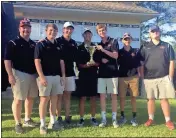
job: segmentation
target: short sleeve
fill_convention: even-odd
[[[145,49],[143,45],[142,45],[139,50],[138,52],[137,50],[136,57],[141,61],[145,61]]]
[[[77,41],[74,41],[73,52],[73,61],[75,61],[76,62],[78,58],[78,46],[76,42]]]
[[[119,51],[119,47],[118,40],[116,39],[111,40],[114,42],[112,42],[111,51],[114,52],[118,52]]]
[[[42,55],[41,57],[42,53],[42,47],[43,47],[41,42],[37,43],[37,44],[35,48],[34,55],[34,59],[41,59]]]
[[[169,52],[169,58],[170,62],[171,60],[175,60],[175,54],[174,50],[172,46],[168,44]]]
[[[11,39],[11,42],[10,40],[5,48],[4,59],[5,60],[12,60],[13,58],[13,49],[15,45],[15,44]]]

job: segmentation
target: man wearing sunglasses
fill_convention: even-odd
[[[25,19],[21,20],[19,26],[19,36],[14,40],[10,40],[5,50],[5,67],[8,74],[9,83],[11,84],[14,99],[12,104],[12,108],[14,119],[16,123],[15,128],[16,133],[19,134],[23,133],[24,131],[22,127],[21,121],[21,117],[22,101],[25,100],[25,119],[23,125],[23,126],[30,127],[35,127],[36,123],[30,118],[31,116],[33,104],[33,99],[38,96],[38,90],[36,80],[36,71],[34,63],[34,50],[36,45],[35,42],[30,39],[31,29],[31,25],[29,20],[25,18]]]
[[[144,81],[143,79],[144,84],[144,88],[145,92],[143,96],[147,96],[148,102],[148,112],[149,118],[145,125],[147,127],[151,126],[154,122],[155,103],[155,99],[160,99],[161,106],[166,122],[165,126],[169,128],[168,129],[172,130],[175,128],[173,123],[170,118],[170,105],[168,101],[169,98],[175,98],[175,93],[173,85],[174,66],[175,54],[174,56],[174,51],[171,45],[165,42],[164,42],[160,39],[161,35],[160,27],[156,26],[152,26],[149,30],[149,35],[151,39],[151,41],[147,43],[146,44],[145,42],[140,51],[140,53],[143,63],[144,63],[141,71],[141,75],[144,76]]]
[[[127,90],[129,90],[131,96],[132,114],[132,118],[131,122],[132,126],[137,126],[138,124],[136,120],[136,97],[138,96],[139,90],[138,91],[139,83],[138,85],[139,81],[138,76],[140,76],[139,68],[141,64],[140,65],[140,60],[137,55],[137,49],[132,48],[131,45],[132,38],[130,34],[129,33],[125,33],[123,36],[122,41],[124,46],[123,47],[119,52],[119,61],[118,59],[119,65],[119,83],[118,87],[119,91],[120,101],[121,117],[119,121],[117,122],[121,125],[125,124],[127,121],[125,117],[124,111],[126,92],[127,94]]]

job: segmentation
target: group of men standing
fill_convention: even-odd
[[[31,27],[30,21],[26,18],[20,21],[19,30],[20,35],[14,40],[10,40],[5,51],[5,67],[8,74],[9,82],[11,84],[14,97],[12,105],[12,109],[14,117],[16,123],[15,128],[16,133],[22,133],[24,132],[21,121],[21,113],[22,101],[25,100],[25,116],[23,126],[30,127],[36,126],[36,124],[31,118],[34,97],[40,96],[39,112],[40,118],[40,134],[46,134],[47,130],[45,120],[48,102],[50,103],[50,122],[48,126],[48,129],[58,130],[62,124],[61,109],[63,95],[65,110],[65,122],[69,124],[71,121],[70,110],[71,92],[77,89],[79,97],[79,109],[80,119],[77,126],[84,126],[84,106],[86,97],[90,97],[91,115],[90,119],[93,126],[105,127],[107,125],[106,114],[106,93],[111,94],[112,118],[112,124],[115,129],[126,122],[124,108],[127,89],[129,89],[131,95],[132,113],[131,125],[137,126],[136,98],[139,94],[139,77],[144,81],[142,95],[148,99],[148,109],[149,119],[145,124],[145,126],[149,126],[153,124],[154,116],[155,99],[160,99],[167,126],[170,130],[174,129],[174,125],[171,121],[170,116],[170,108],[168,100],[170,98],[175,98],[175,92],[173,87],[174,63],[175,58],[173,48],[167,43],[160,40],[161,33],[158,26],[154,26],[150,28],[149,33],[151,41],[143,44],[139,51],[131,47],[132,36],[128,33],[124,33],[122,40],[124,45],[122,49],[119,50],[118,40],[110,37],[107,34],[107,27],[103,24],[99,24],[96,26],[96,30],[102,41],[97,45],[93,57],[94,62],[90,64],[90,52],[87,46],[95,46],[91,41],[92,33],[90,29],[86,29],[83,33],[84,41],[79,47],[74,40],[70,38],[74,30],[74,25],[70,22],[66,22],[63,27],[63,35],[57,39],[58,27],[54,24],[48,24],[46,27],[46,38],[36,43],[30,39]],[[95,117],[96,111],[96,97],[98,92],[100,95],[100,101],[102,122],[99,125]],[[120,100],[120,104],[121,116],[119,121],[117,121],[117,94],[119,94]],[[76,62],[79,72],[79,79],[76,89],[75,81],[74,62]],[[57,115],[59,119],[55,119]]]

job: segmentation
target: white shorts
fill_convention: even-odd
[[[105,94],[106,92],[107,90],[107,94],[108,93],[113,94],[118,94],[118,78],[98,78],[98,93],[103,94]]]
[[[65,87],[64,91],[66,91],[71,92],[76,90],[75,77],[76,76],[72,76],[70,77],[66,77],[66,81],[65,79],[66,83],[65,81]]]

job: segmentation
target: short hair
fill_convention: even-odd
[[[107,26],[104,24],[99,24],[96,26],[96,30],[98,33],[98,29],[105,28],[103,29],[107,30]]]
[[[55,28],[53,29],[58,31],[58,26],[57,28],[56,24],[52,23],[48,23],[50,24],[47,24],[45,30],[48,31],[46,30],[50,27]]]

